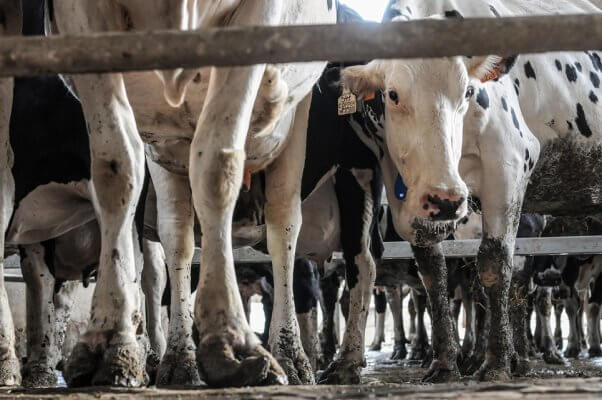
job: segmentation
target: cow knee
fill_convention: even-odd
[[[491,288],[496,285],[504,278],[509,278],[511,271],[511,263],[508,246],[502,239],[488,238],[482,240],[477,257],[477,264],[479,267],[479,277],[484,287]],[[506,273],[508,276],[504,276]]]
[[[297,259],[294,266],[293,281],[293,290],[296,313],[299,314],[305,314],[309,312],[317,306],[319,295],[319,281],[317,269],[313,263],[305,259]]]
[[[191,183],[193,184],[199,180],[201,187],[196,191],[202,198],[202,202],[207,206],[213,209],[224,209],[234,204],[238,196],[242,179],[245,155],[244,150],[222,149],[207,162],[200,165],[194,163],[194,157],[191,161]],[[199,176],[193,176],[193,172],[198,172]],[[208,153],[206,156],[211,157]]]

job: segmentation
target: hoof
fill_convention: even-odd
[[[433,361],[433,353],[432,348],[429,348],[425,355],[424,359],[422,360],[421,367],[424,368],[430,368],[431,365]]]
[[[146,371],[149,377],[149,384],[156,384],[157,373],[161,360],[159,355],[153,351],[151,351],[147,358],[146,363]]]
[[[460,371],[462,375],[469,376],[473,375],[482,365],[484,361],[484,357],[480,357],[474,354],[469,357],[464,358],[463,362],[460,365]]]
[[[475,376],[479,381],[490,382],[507,382],[511,380],[511,375],[509,369],[501,367],[497,368],[491,367],[485,364],[476,372]]]
[[[517,356],[516,358],[513,358],[512,363],[511,369],[514,377],[522,377],[526,376],[531,369],[531,361],[527,358],[522,358]]]
[[[21,382],[20,364],[18,360],[13,358],[9,358],[4,360],[0,361],[0,387],[5,387],[20,386]]]
[[[49,366],[38,363],[27,363],[23,370],[23,378],[22,385],[27,388],[54,388],[57,384],[57,371]]]
[[[167,386],[171,385],[186,386],[200,386],[204,384],[201,379],[199,374],[195,351],[190,349],[179,353],[167,351],[158,367],[156,381],[158,386]]]
[[[100,351],[92,352],[85,343],[78,343],[73,350],[70,358],[65,369],[65,379],[70,387],[77,387],[93,385],[97,386],[104,385],[128,387],[138,387],[148,384],[148,377],[145,368],[147,349],[143,348],[136,343],[124,344],[112,344],[103,351],[104,357]]]
[[[415,361],[422,361],[426,359],[429,351],[429,346],[427,345],[416,345],[412,347],[411,347],[409,352],[408,359],[408,360]]]
[[[565,350],[564,355],[564,357],[574,359],[580,358],[579,357],[581,353],[581,349],[578,347],[569,347]]]
[[[285,372],[290,385],[315,385],[315,380],[314,373],[310,363],[303,352],[293,359],[276,356],[276,360]]]
[[[404,360],[407,355],[407,351],[404,343],[401,345],[395,345],[393,352],[390,358],[392,360]]]
[[[372,343],[368,349],[370,351],[381,351],[381,343]]]
[[[273,357],[261,345],[232,346],[225,337],[215,335],[201,340],[197,350],[197,361],[202,378],[212,387],[233,387],[284,384],[289,383],[286,374]]]
[[[421,381],[424,383],[443,383],[456,382],[460,380],[461,376],[459,371],[456,365],[450,366],[452,367],[444,366],[437,360],[433,360],[426,374]]]
[[[599,347],[591,347],[590,349],[589,347],[588,354],[589,358],[591,358],[602,357],[602,349]]]
[[[566,365],[567,363],[560,352],[556,351],[557,350],[553,350],[551,351],[544,351],[543,355],[543,359],[547,364],[558,365]]]
[[[556,347],[558,350],[562,350],[563,346],[563,342],[562,338],[556,338],[554,339]]]
[[[332,362],[327,369],[323,372],[319,378],[319,384],[342,385],[361,384],[361,371],[363,367],[362,363],[358,362],[353,362],[341,360],[340,359]]]

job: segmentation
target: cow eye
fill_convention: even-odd
[[[390,90],[388,93],[390,99],[396,104],[398,104],[399,100],[399,98],[397,92],[393,90]]]
[[[473,97],[474,93],[474,87],[472,86],[468,86],[465,96],[466,99],[469,99]]]

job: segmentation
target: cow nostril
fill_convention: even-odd
[[[430,218],[434,220],[452,220],[456,219],[458,215],[458,211],[464,202],[466,198],[462,197],[455,201],[448,199],[442,199],[437,195],[428,195],[427,198],[428,202],[438,208],[438,212],[429,214]],[[424,207],[426,211],[429,207]]]

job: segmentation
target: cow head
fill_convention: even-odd
[[[459,164],[462,151],[463,121],[478,82],[495,78],[501,58],[493,57],[467,58],[460,57],[422,60],[377,60],[366,65],[350,67],[344,70],[342,78],[344,85],[360,98],[370,97],[376,91],[383,91],[385,106],[385,125],[387,150],[383,160],[383,171],[395,227],[399,234],[412,243],[425,246],[441,241],[452,232],[457,221],[466,216],[468,190],[459,173]],[[395,196],[395,191],[404,191]]]

